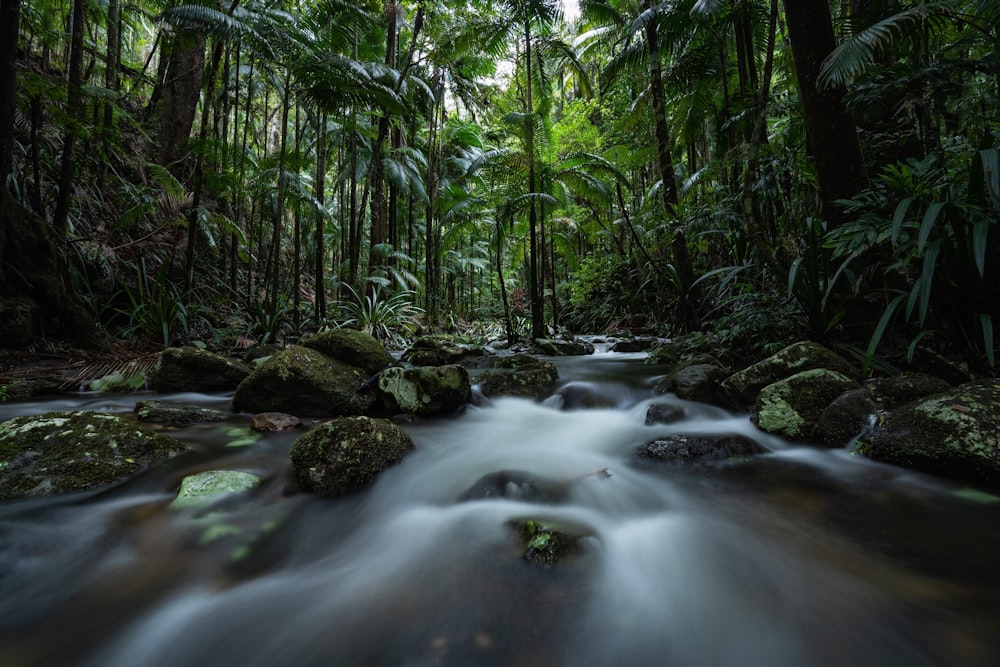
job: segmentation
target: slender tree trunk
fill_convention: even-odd
[[[846,219],[834,202],[854,196],[866,182],[864,163],[854,122],[843,105],[843,89],[819,89],[817,82],[823,61],[835,49],[835,40],[828,0],[785,0],[783,2],[800,97],[803,107],[806,128],[817,176],[822,207],[821,212],[832,228]]]
[[[119,68],[121,49],[120,0],[109,0],[108,5],[107,36],[108,40],[106,62],[105,87],[116,94],[119,88]],[[105,101],[103,125],[106,133],[114,129],[114,101]],[[107,138],[104,144],[108,144]]]
[[[16,94],[17,49],[19,29],[20,0],[0,0],[0,57],[0,256],[2,256],[5,242],[6,183],[13,155],[14,118],[16,107]],[[0,284],[4,279],[3,267],[0,263]]]
[[[81,119],[83,68],[83,52],[85,13],[85,0],[74,0],[72,8],[72,26],[70,50],[67,107],[70,119],[64,140],[59,187],[59,191],[53,216],[53,225],[60,236],[64,236],[67,230],[74,168],[74,151],[78,130],[77,126]]]
[[[316,171],[314,181],[314,196],[318,204],[315,223],[314,238],[315,261],[314,265],[315,279],[314,287],[315,295],[315,314],[317,326],[326,319],[326,302],[324,272],[325,263],[324,236],[325,184],[327,151],[327,117],[326,112],[320,111],[318,117],[316,160]]]
[[[272,235],[271,248],[272,262],[271,267],[269,307],[272,318],[276,317],[279,311],[280,271],[280,257],[281,231],[284,214],[285,179],[290,91],[290,72],[286,72],[282,99],[281,122],[281,131],[279,151],[279,160],[277,180],[277,201],[272,213]]]
[[[544,309],[539,278],[539,255],[537,233],[537,210],[533,199],[529,203],[529,281],[532,339],[544,337]],[[524,26],[526,70],[526,102],[528,121],[526,127],[526,145],[528,156],[528,193],[536,193],[536,175],[535,166],[532,85],[532,37],[530,22],[526,20]]]

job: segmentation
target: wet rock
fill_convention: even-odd
[[[621,340],[616,342],[611,346],[609,351],[621,353],[630,353],[645,352],[651,349],[657,341],[652,338],[646,338],[642,339],[635,339]]]
[[[176,426],[197,423],[206,423],[222,421],[229,417],[228,413],[218,410],[195,405],[154,400],[137,401],[134,411],[140,421],[166,424]]]
[[[178,440],[159,434],[143,432],[132,422],[116,415],[92,412],[53,412],[40,415],[15,418],[0,424],[0,499],[57,494],[96,488],[123,481],[143,471],[152,465],[175,456],[186,450],[186,446]]]
[[[395,359],[376,338],[367,333],[348,329],[335,329],[314,335],[303,342],[303,346],[320,352],[330,358],[353,367],[360,368],[369,376],[394,363]]]
[[[753,441],[743,437],[734,435],[712,435],[706,436],[675,435],[655,440],[644,445],[637,450],[636,455],[641,459],[672,464],[684,464],[716,461],[753,456],[767,451],[764,447]]]
[[[857,383],[841,373],[823,368],[816,368],[798,373],[768,385],[759,392],[755,408],[757,426],[763,430],[789,439],[800,440],[809,438],[823,411],[840,395],[847,391],[858,388]]]
[[[606,468],[589,474],[566,479],[555,479],[539,476],[533,473],[519,470],[504,470],[485,475],[459,497],[464,501],[500,498],[532,502],[554,503],[566,500],[574,487],[581,482],[609,479],[613,476]]]
[[[720,386],[720,396],[730,406],[741,409],[753,405],[762,389],[773,383],[801,372],[816,369],[826,369],[838,372],[848,377],[856,377],[856,372],[850,364],[830,350],[816,343],[810,342],[801,342],[790,345],[772,356],[729,376]]]
[[[645,420],[645,425],[660,424],[671,424],[686,418],[686,412],[684,408],[678,405],[671,403],[653,403],[647,409]]]
[[[232,391],[250,374],[250,368],[241,362],[223,357],[214,353],[194,347],[167,348],[161,353],[158,368],[153,372],[152,385],[155,390],[161,392],[188,392]]]
[[[286,413],[276,412],[263,412],[253,416],[250,427],[253,431],[260,432],[274,432],[294,429],[302,426],[302,421],[297,417]]]
[[[865,387],[847,391],[839,396],[825,408],[817,421],[810,439],[814,443],[830,447],[842,447],[847,445],[852,439],[860,434],[877,407],[872,397],[871,388]]]
[[[170,503],[170,507],[177,508],[199,508],[206,507],[226,498],[255,488],[260,485],[261,479],[256,475],[247,472],[228,470],[216,470],[194,474],[184,478],[176,498]]]
[[[416,340],[413,344],[402,356],[402,360],[416,366],[439,366],[457,363],[466,355],[467,349],[430,337],[424,337]]]
[[[657,393],[672,393],[684,400],[713,404],[718,402],[717,388],[719,383],[726,377],[726,373],[719,364],[709,358],[705,358],[699,355],[674,367],[658,384],[656,389]]]
[[[897,408],[885,415],[873,433],[860,439],[856,451],[874,460],[941,475],[994,484],[1000,483],[1000,381],[982,381],[963,385]]]
[[[873,379],[865,384],[871,388],[873,398],[878,404],[880,408],[890,410],[901,405],[939,393],[949,390],[951,386],[947,381],[930,375],[914,372],[907,372],[897,376]]]
[[[539,338],[534,340],[535,345],[540,349],[543,354],[554,356],[581,356],[594,354],[595,350],[594,346],[589,343],[575,340],[566,340]]]
[[[369,391],[359,391],[366,378],[366,371],[335,360],[314,349],[301,346],[291,346],[272,356],[237,386],[233,402],[236,411],[263,412],[281,412],[310,416],[338,416],[362,414],[373,404],[375,395]]]
[[[533,564],[549,567],[553,566],[581,552],[583,539],[593,536],[592,532],[580,527],[572,527],[534,520],[516,521],[510,523],[516,532],[524,548],[523,558]]]
[[[561,408],[565,410],[611,408],[618,404],[615,396],[610,395],[597,384],[586,382],[571,382],[559,388],[556,394],[561,399]]]
[[[129,373],[125,373],[121,371],[117,371],[93,380],[88,384],[88,388],[92,391],[104,393],[126,393],[136,391],[145,388],[147,381],[146,375],[144,371],[140,371]]]
[[[691,332],[668,340],[660,341],[652,347],[646,360],[646,364],[663,365],[676,365],[686,361],[697,355],[715,353],[719,346],[711,337],[701,332]]]
[[[395,367],[387,369],[380,374],[378,381],[378,387],[386,404],[392,409],[419,416],[426,416],[450,413],[469,402],[471,395],[471,387],[468,372],[463,366],[453,364],[435,367],[420,367],[409,369]]]
[[[391,421],[360,416],[334,419],[312,429],[295,441],[290,452],[296,479],[303,490],[331,497],[341,496],[371,483],[382,470],[399,461],[414,448],[413,442],[405,432]]]
[[[503,357],[493,360],[491,369],[484,372],[477,377],[480,392],[486,397],[510,396],[539,399],[547,395],[552,389],[558,378],[558,371],[553,363],[540,360],[525,354],[517,354],[509,357]]]

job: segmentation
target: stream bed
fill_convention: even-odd
[[[417,449],[361,493],[333,500],[292,492],[289,447],[299,433],[252,434],[246,413],[218,423],[163,430],[189,444],[192,451],[116,487],[95,492],[0,503],[0,667],[53,667],[474,665],[851,667],[990,666],[1000,665],[1000,503],[991,491],[871,462],[848,452],[792,444],[757,431],[746,416],[685,402],[686,419],[666,426],[643,423],[653,396],[656,377],[639,355],[606,354],[558,360],[561,382],[582,383],[614,407],[565,410],[554,400],[497,399],[453,417],[404,425]],[[767,454],[704,464],[670,465],[639,459],[635,451],[646,442],[672,434],[734,434],[755,440]],[[206,509],[170,507],[183,476],[214,469],[242,470],[262,476],[262,486]],[[549,568],[528,561],[512,523],[529,520],[570,527],[584,536],[580,552]],[[83,394],[44,401],[0,403],[0,420],[53,410],[84,409],[128,413],[145,394],[118,396]],[[499,496],[463,499],[484,476],[507,471],[560,486],[559,499],[534,497],[512,482]],[[187,394],[157,397],[226,409],[232,396]]]

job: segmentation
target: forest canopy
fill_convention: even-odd
[[[176,3],[169,0],[0,0],[0,198],[0,346],[37,346],[42,339],[101,345],[115,338],[161,345],[198,340],[224,345],[285,341],[328,326],[358,326],[397,343],[421,328],[524,341],[562,332],[710,333],[720,348],[751,355],[805,337],[835,345],[871,368],[894,372],[930,354],[977,373],[993,370],[1000,312],[1000,4],[992,0],[674,0],[582,0],[565,5],[555,0],[247,1]]]

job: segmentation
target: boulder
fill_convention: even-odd
[[[153,374],[152,385],[155,390],[161,392],[189,392],[231,391],[236,388],[251,372],[249,367],[241,362],[224,357],[208,351],[193,347],[166,348],[160,355],[159,363]]]
[[[646,364],[659,365],[676,365],[700,354],[716,354],[719,348],[717,341],[703,332],[693,332],[659,342],[651,348],[646,360]]]
[[[949,390],[951,386],[948,382],[940,378],[922,373],[914,372],[906,372],[899,375],[873,379],[865,384],[871,388],[873,398],[881,409],[889,410],[907,403]]]
[[[317,426],[298,438],[293,444],[290,453],[296,479],[303,490],[330,497],[341,496],[371,483],[382,470],[399,461],[415,447],[412,440],[402,429],[390,421],[361,416],[338,418]]]
[[[40,415],[19,417],[0,424],[0,500],[29,496],[50,495],[98,488],[126,480],[154,464],[186,451],[186,445],[173,438],[139,430],[134,422],[115,415],[93,412],[53,412]]]
[[[138,401],[133,410],[140,421],[160,423],[176,426],[198,423],[205,423],[223,421],[229,417],[228,413],[218,410],[195,405],[153,400]]]
[[[608,392],[600,384],[582,381],[568,383],[559,388],[556,394],[561,402],[561,410],[608,408],[614,408],[618,402],[617,397]]]
[[[931,473],[993,484],[1000,484],[1000,382],[990,380],[966,384],[899,407],[885,414],[872,433],[858,440],[857,452],[875,460]]]
[[[680,399],[713,404],[718,402],[717,388],[719,383],[726,377],[726,373],[716,361],[701,354],[675,366],[658,384],[656,389],[657,393],[673,393]]]
[[[656,343],[656,339],[652,338],[637,338],[633,339],[621,340],[614,343],[609,350],[610,352],[625,353],[636,353],[649,351]]]
[[[370,377],[396,361],[377,338],[368,333],[347,329],[335,329],[314,335],[303,342],[303,346],[320,352],[329,358],[360,369]]]
[[[740,409],[753,405],[760,391],[765,387],[777,381],[807,370],[824,369],[835,371],[849,377],[858,375],[849,363],[833,352],[817,343],[809,342],[801,342],[790,345],[777,353],[732,375],[720,384],[720,397],[730,406]]]
[[[528,502],[549,503],[561,502],[567,499],[575,487],[583,482],[609,479],[613,475],[606,469],[602,469],[586,475],[565,479],[548,478],[529,472],[517,470],[504,470],[484,475],[460,496],[461,501],[499,499],[508,499]]]
[[[360,391],[366,379],[366,371],[335,360],[314,349],[301,346],[291,346],[270,357],[237,387],[232,405],[236,411],[262,412],[284,412],[298,415],[327,417],[363,414],[374,402],[374,394],[370,391]]]
[[[468,403],[471,397],[471,385],[468,372],[463,366],[451,365],[421,367],[406,369],[397,367],[389,368],[381,373],[378,380],[378,387],[387,406],[392,409],[419,416],[425,416],[449,413]]]
[[[302,422],[299,418],[289,414],[280,412],[265,412],[254,415],[251,421],[250,427],[253,431],[260,432],[274,432],[294,429],[302,426]]]
[[[861,433],[871,416],[878,409],[872,397],[872,391],[868,386],[847,391],[836,398],[824,409],[817,421],[810,439],[814,443],[830,447],[842,447],[848,445],[850,441]]]
[[[678,434],[655,440],[644,445],[637,450],[636,455],[641,459],[662,463],[681,464],[716,461],[753,456],[767,451],[764,447],[744,437],[733,435],[718,435],[704,436],[682,435]]]
[[[589,343],[573,340],[566,340],[539,338],[534,340],[535,345],[541,350],[543,354],[554,356],[581,356],[594,354],[595,350],[594,346]]]
[[[251,490],[260,485],[261,479],[256,475],[247,472],[227,470],[216,470],[203,472],[188,476],[183,479],[178,494],[169,506],[175,508],[191,508],[200,509],[237,494]]]
[[[524,550],[522,554],[523,558],[533,564],[545,567],[551,567],[581,552],[583,539],[594,537],[592,531],[581,526],[572,526],[562,523],[558,524],[533,520],[512,521],[508,524],[514,529]]]
[[[822,368],[816,368],[798,373],[768,385],[759,392],[755,408],[757,426],[763,430],[789,439],[800,440],[808,439],[825,409],[839,396],[845,392],[860,387],[857,383],[839,372]]]
[[[539,360],[526,354],[517,354],[507,357],[503,357],[493,360],[491,368],[479,375],[477,379],[480,392],[486,397],[510,396],[539,399],[547,395],[552,389],[558,378],[558,370],[552,362]]]
[[[403,353],[401,359],[415,366],[440,366],[459,362],[466,355],[467,349],[429,337],[424,337],[415,341],[411,347]]]
[[[686,418],[686,412],[684,408],[676,404],[670,403],[652,403],[647,409],[645,420],[645,425],[660,424],[671,424]]]

